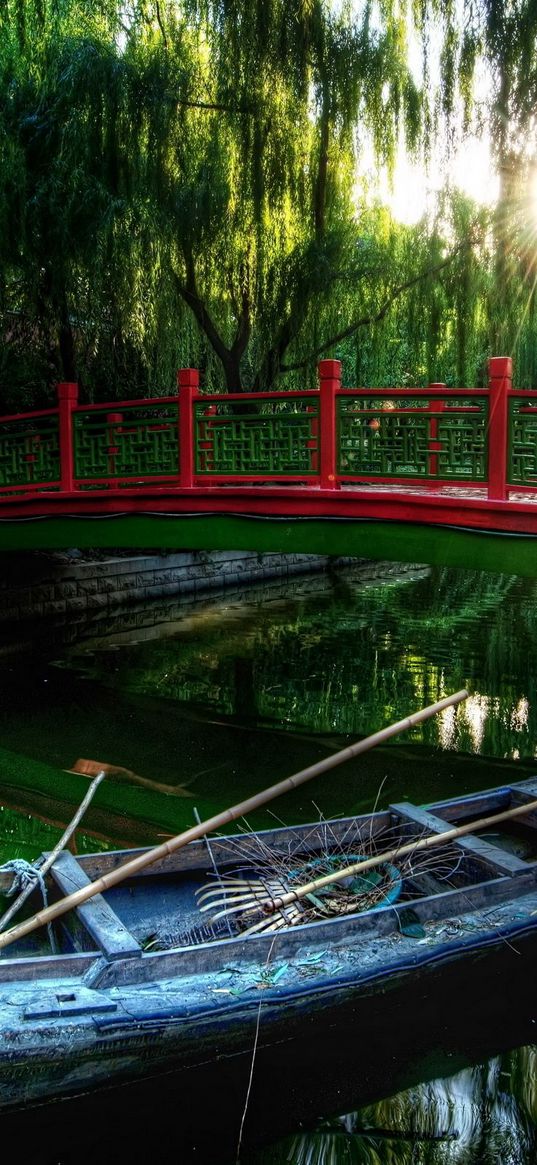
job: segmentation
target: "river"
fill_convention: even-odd
[[[79,850],[152,843],[192,822],[195,808],[202,816],[233,803],[366,734],[465,686],[472,692],[465,704],[289,795],[251,819],[255,827],[345,815],[404,798],[422,803],[534,775],[537,743],[537,580],[424,566],[357,564],[324,575],[201,601],[159,603],[158,614],[144,607],[78,629],[74,640],[67,624],[17,629],[17,641],[3,640],[0,658],[0,846],[2,857],[33,856],[52,845],[79,799],[81,779],[68,773],[79,758],[100,760],[134,772],[139,779],[111,775],[102,805],[98,796],[76,838]],[[240,1160],[246,1165],[291,1162],[295,1165],[416,1165],[529,1164],[537,1159],[537,1049],[528,970],[507,991],[502,972],[474,986],[463,979],[440,999],[406,998],[404,1014],[372,1016],[368,1033],[340,1033],[328,1047],[315,1045],[276,1082],[269,1054],[253,1056],[251,1062],[131,1087],[9,1119],[5,1132],[27,1162],[145,1161],[152,1152],[167,1161],[200,1161],[223,1165],[236,1159],[241,1120],[245,1115]]]

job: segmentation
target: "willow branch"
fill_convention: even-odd
[[[156,16],[159,27],[162,35],[164,46],[167,50],[168,46],[168,41],[167,37],[163,23],[158,0],[156,0]]]
[[[204,101],[180,97],[176,94],[153,85],[145,88],[145,93],[148,97],[157,99],[161,102],[175,106],[183,106],[188,108],[237,114],[245,114],[249,116],[257,116],[259,111],[249,105],[231,105],[224,102],[212,101]]]
[[[404,281],[395,287],[379,309],[354,321],[341,331],[331,336],[301,360],[292,363],[280,365],[280,371],[284,372],[300,370],[330,350],[334,345],[351,336],[362,327],[370,326],[379,323],[384,319],[392,305],[402,294],[429,278],[437,275],[452,263],[459,252],[464,248],[475,245],[471,242],[462,244],[445,259],[440,263]]]

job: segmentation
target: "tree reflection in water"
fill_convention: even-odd
[[[291,1137],[248,1160],[248,1165],[355,1165],[534,1165],[537,1158],[537,1047],[527,1046],[461,1071],[452,1077],[422,1084],[382,1101],[323,1123],[316,1130]]]
[[[104,640],[88,665],[95,678],[132,693],[148,695],[294,731],[365,734],[467,684],[473,697],[454,717],[449,714],[416,730],[411,739],[440,749],[514,759],[534,755],[537,736],[537,701],[532,697],[537,685],[537,581],[484,573],[433,568],[394,576],[393,567],[383,577],[365,581],[357,567],[325,584],[325,590],[301,596],[298,584],[283,602],[272,604],[252,591],[248,602],[200,611],[196,619],[172,624],[169,634],[141,644],[125,644],[110,662]]]

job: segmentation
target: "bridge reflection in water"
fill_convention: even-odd
[[[319,389],[251,394],[205,395],[199,392],[197,370],[179,371],[177,395],[94,405],[79,404],[77,384],[60,383],[55,408],[0,418],[0,544],[5,549],[111,546],[311,552],[470,566],[537,574],[537,390],[514,389],[510,358],[492,358],[486,388],[452,388],[438,382],[424,388],[342,389],[338,360],[319,363]]]

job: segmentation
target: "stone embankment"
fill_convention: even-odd
[[[267,554],[243,551],[215,552],[197,551],[163,555],[156,553],[89,559],[71,552],[64,555],[56,554],[0,555],[0,621],[6,623],[66,615],[91,616],[131,604],[145,603],[168,596],[190,596],[209,591],[216,592],[273,579],[286,580],[296,575],[323,571],[331,564],[346,565],[356,559],[328,559],[324,556]]]

